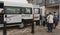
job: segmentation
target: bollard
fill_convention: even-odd
[[[31,32],[33,35],[34,31],[34,23],[33,21],[32,26]]]
[[[6,27],[6,22],[4,22],[3,31],[3,35],[7,35],[7,33],[6,30],[7,32]]]

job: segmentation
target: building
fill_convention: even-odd
[[[26,0],[29,2],[27,3],[36,4],[36,1],[38,0]]]
[[[27,0],[29,4],[30,3],[35,4],[35,5],[39,5],[43,2],[46,2],[43,0]]]
[[[27,0],[29,4],[30,3],[34,5],[40,5],[41,9],[40,10],[40,14],[43,16],[45,16],[45,7],[44,3],[41,3],[46,1],[43,0]]]
[[[34,4],[39,5],[43,8],[44,8],[45,11],[42,13],[45,15],[49,14],[49,12],[52,12],[53,15],[55,11],[56,12],[56,16],[58,16],[60,22],[60,0],[26,0],[29,2],[27,3],[31,3]]]
[[[46,14],[49,14],[47,13],[52,12],[54,14],[55,11],[56,13],[56,15],[59,19],[59,23],[60,21],[60,0],[45,0],[45,4],[46,8],[45,6],[46,10]]]

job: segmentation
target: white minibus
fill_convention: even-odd
[[[7,26],[19,26],[20,28],[24,28],[22,27],[26,26],[26,24],[30,23],[31,24],[33,20],[32,8],[32,4],[26,4],[22,3],[10,2],[4,2],[4,20],[7,24]]]

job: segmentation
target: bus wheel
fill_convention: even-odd
[[[19,28],[24,28],[24,23],[21,23],[19,26]]]

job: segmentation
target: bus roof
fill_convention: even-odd
[[[33,8],[40,8],[40,6],[38,5],[33,5]]]
[[[13,2],[4,2],[4,6],[10,6],[14,7],[12,6],[19,7],[32,7],[32,4],[25,3],[21,3]]]

